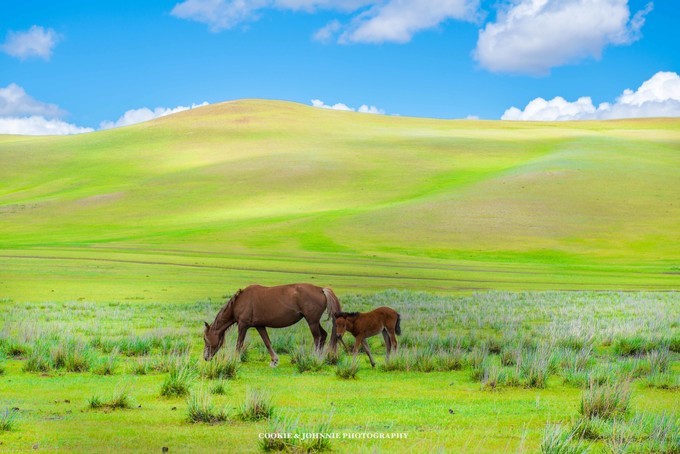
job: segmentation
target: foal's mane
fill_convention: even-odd
[[[356,317],[360,315],[360,313],[358,312],[338,312],[340,313],[336,314],[336,317],[341,317],[345,318],[350,317]]]

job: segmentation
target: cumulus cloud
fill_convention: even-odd
[[[73,134],[94,131],[90,128],[85,128],[65,122],[61,118],[67,113],[54,104],[50,104],[39,101],[28,95],[24,89],[16,84],[12,83],[6,87],[0,89],[0,134],[45,135]]]
[[[421,31],[433,28],[445,21],[450,19],[471,20],[475,18],[479,2],[475,0],[392,0],[385,2],[378,2],[371,8],[355,17],[338,38],[340,43],[374,43],[391,42],[402,43],[409,42],[415,34]]]
[[[176,17],[205,23],[214,32],[232,28],[242,23],[257,20],[263,10],[272,9],[313,12],[324,10],[338,11],[355,14],[348,24],[343,25],[337,20],[333,20],[313,34],[316,40],[325,41],[337,40],[343,43],[357,43],[408,42],[417,32],[435,27],[448,19],[471,20],[475,17],[480,0],[289,0],[186,0],[175,5],[170,13]]]
[[[651,117],[675,117],[680,116],[680,76],[674,72],[658,72],[634,91],[629,89],[624,90],[614,103],[601,103],[596,107],[590,97],[582,97],[571,103],[560,96],[549,100],[537,98],[528,103],[523,110],[513,107],[506,110],[500,119],[504,120],[545,121],[581,120]]]
[[[312,106],[319,108],[346,111],[356,111],[361,113],[380,114],[385,114],[385,110],[380,109],[375,106],[363,104],[357,109],[350,107],[343,103],[337,103],[333,105],[329,105],[318,99],[312,99],[311,102]]]
[[[203,106],[209,104],[206,102],[199,104],[193,104],[190,106],[178,106],[173,108],[157,107],[153,110],[145,107],[137,109],[132,109],[127,111],[115,121],[104,121],[100,123],[100,129],[107,129],[125,126],[143,122],[194,108]]]
[[[641,29],[644,24],[646,15],[651,11],[653,6],[651,2],[631,18],[628,0],[516,0],[505,9],[498,12],[496,21],[488,24],[480,31],[474,56],[481,66],[491,71],[540,75],[548,73],[551,68],[579,61],[586,58],[600,58],[604,48],[609,45],[622,45],[629,44],[640,38]]]
[[[0,117],[16,116],[37,115],[48,117],[59,117],[65,113],[57,105],[44,103],[34,99],[26,93],[24,89],[16,84],[12,83],[5,87],[0,89]]]
[[[29,117],[0,117],[0,134],[38,135],[60,135],[85,133],[95,131],[92,128],[82,127],[69,123],[59,119],[47,119],[41,116],[31,116]]]
[[[0,47],[1,51],[11,56],[24,60],[33,57],[49,60],[52,54],[53,49],[62,38],[62,36],[52,29],[46,29],[40,26],[33,25],[28,31],[10,31],[5,42]]]

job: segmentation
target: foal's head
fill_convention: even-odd
[[[350,313],[344,312],[339,312],[335,314],[335,323],[336,333],[338,337],[342,337],[346,331],[351,330],[353,327],[354,320],[359,313],[354,312]]]
[[[205,321],[204,338],[204,360],[209,361],[217,352],[221,348],[224,341],[224,336],[220,336],[215,330],[211,330],[211,326]]]

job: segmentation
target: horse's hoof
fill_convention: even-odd
[[[270,363],[270,367],[272,368],[276,368],[278,365],[278,359],[274,361],[271,361]]]

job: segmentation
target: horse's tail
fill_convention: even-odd
[[[397,335],[401,335],[401,328],[400,324],[401,316],[398,312],[397,314],[397,320],[395,328],[395,332]]]
[[[341,308],[339,300],[332,290],[333,289],[327,288],[322,288],[323,292],[326,298],[326,307],[328,315],[327,320],[332,318],[334,321],[336,313],[341,312]]]

